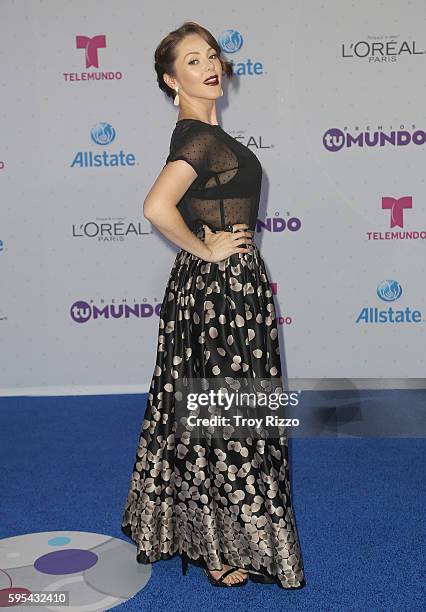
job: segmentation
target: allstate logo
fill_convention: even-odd
[[[240,32],[232,29],[225,30],[219,37],[218,41],[223,51],[227,53],[234,53],[240,50],[243,44],[243,38]]]
[[[101,122],[91,129],[91,137],[94,142],[99,145],[107,145],[114,141],[116,134],[115,130],[110,123]]]
[[[399,299],[402,294],[402,287],[397,281],[393,280],[384,280],[378,285],[377,290],[377,294],[380,299],[387,302],[391,302]]]
[[[362,323],[369,324],[392,324],[423,323],[423,316],[421,311],[408,305],[400,309],[395,309],[393,305],[387,305],[383,310],[375,306],[367,306],[362,308],[356,320],[356,324]],[[382,300],[386,302],[391,302],[399,299],[402,294],[402,289],[399,283],[394,280],[383,280],[377,287],[377,296]]]
[[[83,168],[106,167],[110,168],[117,167],[136,166],[136,159],[135,155],[131,153],[127,153],[121,149],[119,152],[113,152],[103,149],[101,153],[95,153],[91,151],[78,151],[75,155],[70,165],[71,168]],[[100,122],[90,130],[91,140],[98,145],[104,146],[112,143],[116,137],[116,131],[111,124],[104,122]]]

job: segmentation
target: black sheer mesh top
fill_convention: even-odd
[[[184,160],[192,166],[198,175],[177,205],[179,210],[190,229],[196,233],[204,223],[209,225],[212,230],[223,230],[228,226],[235,223],[247,223],[250,229],[255,230],[258,211],[262,176],[262,167],[256,155],[247,147],[224,131],[221,126],[209,124],[197,119],[187,118],[177,122],[171,137],[170,150],[166,163],[180,159]]]

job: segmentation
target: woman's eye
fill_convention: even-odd
[[[213,54],[209,57],[216,57],[217,59],[218,55],[216,54],[217,53]],[[189,64],[192,64],[194,61],[198,61],[198,59],[194,59],[190,61]]]

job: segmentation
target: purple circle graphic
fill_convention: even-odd
[[[73,303],[70,309],[70,313],[71,317],[75,322],[80,323],[85,323],[90,319],[92,315],[92,311],[90,305],[86,302],[81,300]]]
[[[98,560],[98,556],[94,553],[90,551],[81,549],[69,549],[48,553],[38,558],[34,564],[35,569],[43,573],[59,575],[68,574],[84,571],[96,564]]]
[[[329,128],[325,133],[323,137],[323,144],[325,149],[331,152],[336,152],[342,149],[345,144],[345,135],[343,131],[337,128]]]

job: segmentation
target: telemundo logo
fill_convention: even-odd
[[[391,305],[386,309],[381,309],[377,307],[363,307],[356,320],[356,324],[363,323],[372,324],[389,323],[393,324],[398,323],[423,323],[422,312],[409,306],[401,309],[394,309]],[[380,282],[377,287],[376,292],[377,296],[384,302],[394,302],[400,299],[403,292],[400,283],[395,280],[391,280],[387,279]]]
[[[91,151],[78,151],[71,164],[71,168],[76,167],[80,168],[99,167],[116,167],[135,166],[136,162],[136,158],[134,154],[126,153],[122,149],[118,152],[103,151],[102,153],[95,153]],[[105,146],[109,145],[114,142],[116,135],[116,131],[111,124],[104,122],[100,122],[91,129],[90,134],[92,140],[96,145]]]

